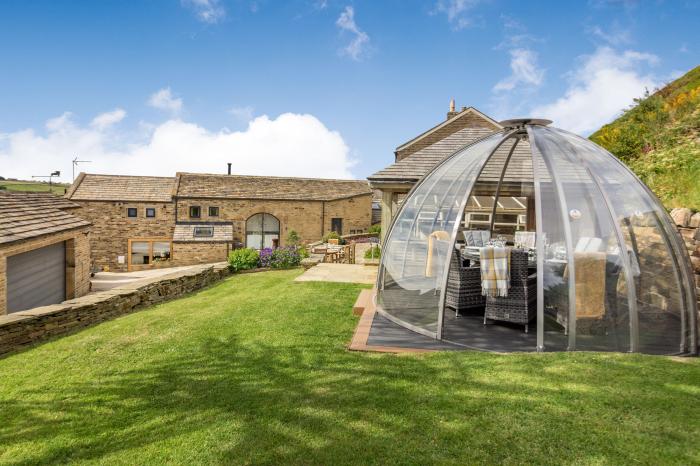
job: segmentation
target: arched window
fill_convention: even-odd
[[[267,213],[257,213],[247,219],[246,226],[246,246],[250,248],[258,249],[275,247],[279,245],[280,223],[276,217]]]

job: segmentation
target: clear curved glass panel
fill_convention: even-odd
[[[568,260],[562,271],[563,276],[571,280],[572,268],[575,284],[573,291],[569,288],[569,304],[573,299],[575,306],[575,322],[571,321],[572,316],[565,312],[556,315],[556,319],[566,329],[573,340],[568,345],[570,349],[601,351],[630,351],[630,323],[625,280],[621,250],[610,207],[598,181],[581,160],[582,153],[565,138],[548,128],[533,126],[530,132],[535,145],[559,183],[559,201],[567,209],[559,216],[568,224],[573,250],[568,259],[573,258],[573,268]]]
[[[416,331],[432,336],[437,336],[440,294],[451,251],[451,237],[457,223],[462,217],[461,206],[487,158],[503,137],[503,133],[496,133],[465,148],[444,161],[424,177],[404,201],[386,238],[382,258],[378,299],[380,310],[396,321]]]
[[[561,203],[557,187],[551,174],[549,166],[543,158],[538,145],[533,142],[534,138],[528,128],[533,161],[533,170],[538,173],[539,185],[535,191],[536,198],[535,202],[540,205],[542,215],[537,226],[538,239],[542,244],[543,257],[537,257],[542,263],[542,272],[537,277],[537,286],[542,288],[543,320],[541,324],[544,330],[543,341],[544,349],[548,351],[565,351],[568,347],[569,283],[569,276],[566,272],[569,258]]]
[[[676,234],[663,207],[640,181],[623,165],[608,152],[591,142],[571,133],[553,128],[533,128],[537,135],[548,133],[570,147],[567,151],[583,164],[598,181],[605,199],[601,200],[614,215],[614,219],[622,233],[630,264],[631,280],[636,296],[637,315],[625,316],[630,307],[627,298],[628,285],[620,268],[620,257],[615,255],[615,242],[608,242],[606,274],[606,296],[609,300],[606,312],[616,312],[619,326],[617,337],[625,324],[629,327],[630,336],[639,340],[634,350],[646,353],[672,354],[689,349],[691,335],[697,331],[693,314],[692,293],[690,278],[683,268],[687,266],[687,252],[679,248],[671,236]],[[618,308],[611,309],[612,304]]]
[[[531,155],[527,141],[513,138],[504,142],[484,165],[469,195],[464,214],[456,239],[457,260],[451,261],[446,296],[446,307],[443,317],[442,339],[471,348],[492,351],[534,351],[536,347],[535,332],[525,334],[525,327],[529,322],[509,315],[500,320],[489,320],[484,325],[484,316],[489,304],[481,294],[479,249],[487,238],[504,241],[510,246],[517,239],[519,243],[518,248],[525,248],[527,232],[534,234],[534,199]],[[498,306],[525,306],[534,312],[535,289],[528,293],[527,282],[520,278],[528,276],[528,263],[519,263],[517,271],[513,266],[510,271],[512,288],[508,298],[504,298]]]

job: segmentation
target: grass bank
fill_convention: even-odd
[[[486,463],[509,464],[696,464],[700,462],[700,367],[699,360],[616,354],[497,354],[457,352],[402,356],[355,353],[344,350],[356,322],[350,311],[360,286],[345,284],[292,282],[299,270],[237,275],[197,294],[121,318],[0,360],[0,462],[20,464],[62,462],[120,464],[174,463],[305,464],[463,464]]]

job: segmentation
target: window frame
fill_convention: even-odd
[[[219,217],[220,210],[218,206],[208,206],[208,216],[211,217]],[[214,210],[215,214],[211,214]]]
[[[246,247],[254,247],[250,244],[249,237],[252,235],[260,234],[260,241],[261,249],[265,249],[265,238],[269,236],[272,241],[273,247],[279,247],[282,233],[283,230],[281,221],[277,216],[268,212],[258,212],[251,215],[245,220],[245,241],[244,243]],[[249,228],[249,223],[256,215],[261,215],[261,230],[253,230]],[[265,216],[268,216],[277,222],[277,231],[271,230],[266,230]]]
[[[193,233],[193,238],[213,238],[214,234],[214,226],[194,226],[193,228],[192,235]],[[211,233],[209,234],[201,234],[202,231],[207,231]],[[198,230],[200,230],[200,235],[198,234]]]
[[[331,226],[330,231],[335,232],[340,236],[344,235],[343,234],[343,217],[332,217],[331,220]],[[337,224],[338,227],[336,231],[336,229],[334,224]]]
[[[199,205],[190,205],[188,209],[189,217],[190,218],[201,218],[201,206]],[[197,209],[198,213],[198,215],[193,215],[193,209]]]
[[[135,266],[139,270],[151,268],[155,268],[155,263],[161,261],[154,261],[153,247],[155,243],[168,243],[170,253],[168,261],[172,264],[174,258],[173,243],[172,238],[166,237],[154,237],[144,238],[136,237],[128,239],[127,256],[127,270],[131,272]],[[132,264],[132,243],[137,243],[139,242],[145,242],[149,244],[149,264]]]
[[[126,214],[127,218],[138,218],[138,207],[127,207],[126,210]],[[134,214],[135,215],[130,215],[133,210]]]
[[[156,208],[154,207],[146,207],[145,210],[145,214],[146,218],[156,218]],[[152,212],[152,215],[149,215],[149,211]]]

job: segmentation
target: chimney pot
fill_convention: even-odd
[[[449,110],[447,114],[447,120],[448,120],[454,117],[459,112],[456,112],[455,107],[455,100],[453,97],[450,101],[449,108]]]
[[[232,163],[227,163],[228,167],[228,175],[232,175],[231,174]]]

